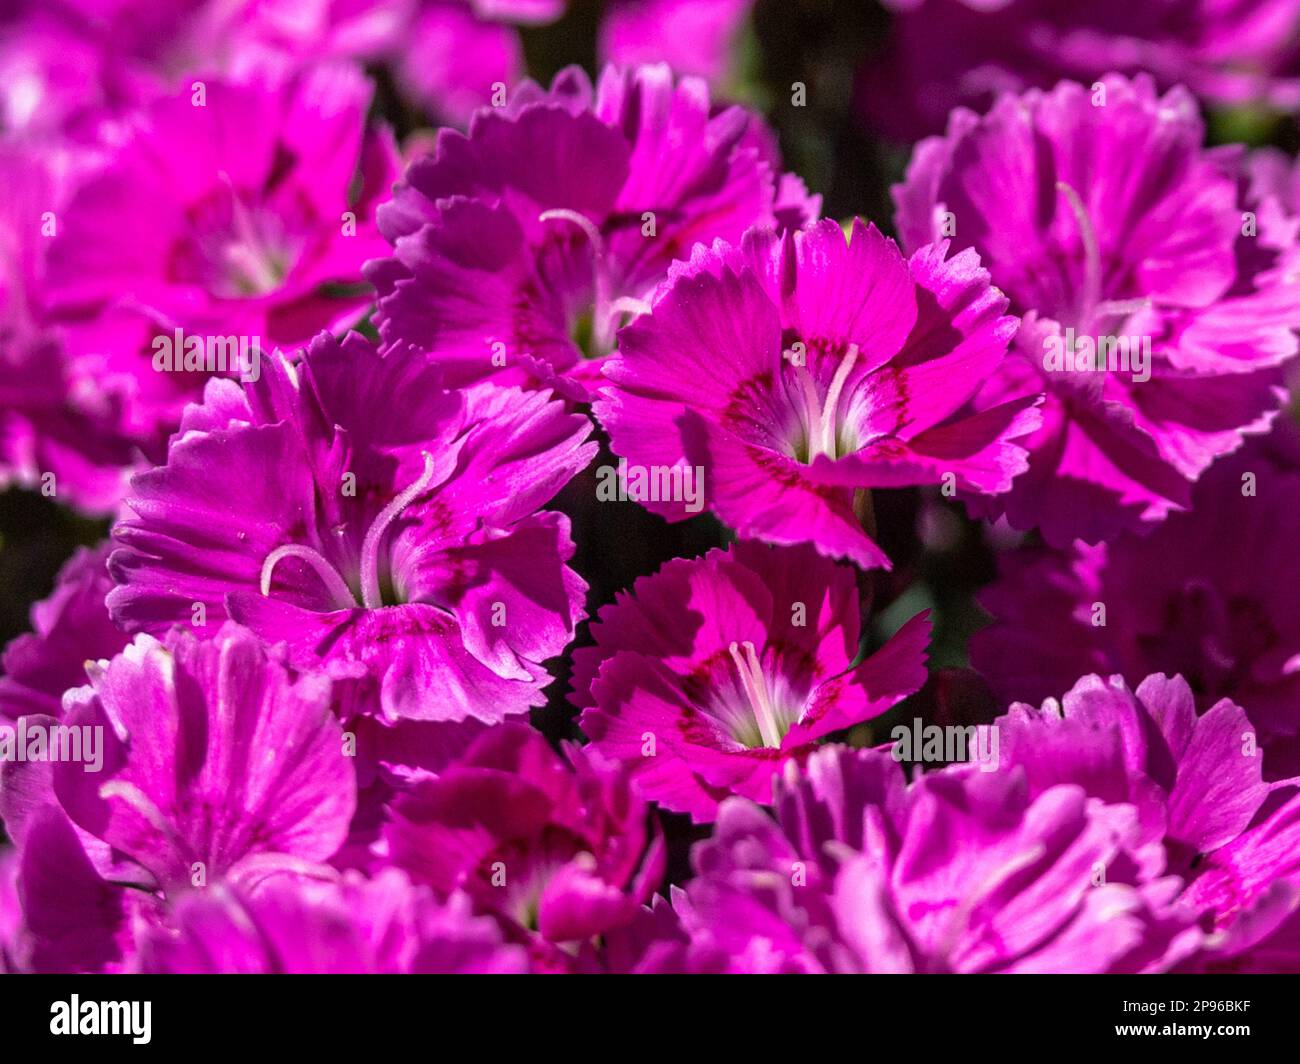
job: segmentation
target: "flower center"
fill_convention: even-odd
[[[613,297],[604,240],[599,228],[586,216],[577,211],[556,208],[541,212],[537,219],[543,223],[560,222],[575,225],[586,237],[592,257],[593,283],[593,303],[590,316],[580,315],[574,325],[574,341],[587,358],[600,357],[610,352],[614,345],[614,334],[630,319],[649,312],[650,308],[646,301],[626,296]]]
[[[1065,181],[1057,181],[1055,187],[1065,200],[1075,218],[1084,252],[1084,276],[1075,309],[1074,320],[1078,323],[1080,335],[1094,338],[1113,323],[1149,306],[1151,301],[1146,298],[1103,300],[1104,273],[1099,242],[1094,224],[1078,192]]]
[[[385,605],[380,585],[379,562],[380,545],[387,529],[428,487],[434,475],[434,458],[429,452],[423,452],[424,466],[420,476],[386,505],[370,525],[362,543],[360,563],[360,601],[338,569],[318,551],[306,545],[290,544],[276,548],[264,559],[260,579],[260,589],[263,596],[269,596],[276,565],[285,558],[296,558],[315,571],[325,586],[336,609],[349,609],[358,606],[368,609],[376,609]]]
[[[758,730],[762,747],[779,748],[789,725],[784,714],[778,711],[772,690],[763,672],[761,661],[753,643],[748,640],[741,643],[731,642],[729,651]]]
[[[802,425],[804,434],[803,445],[795,447],[795,458],[809,465],[821,454],[834,459],[851,452],[851,446],[841,446],[841,403],[844,397],[844,386],[858,359],[859,347],[851,343],[840,359],[826,392],[822,395],[817,381],[807,366],[802,361],[794,365],[794,373],[797,390],[790,398]]]
[[[198,260],[191,268],[200,271],[207,287],[221,298],[253,298],[272,292],[281,286],[292,267],[298,250],[285,233],[284,222],[278,213],[247,205],[227,174],[220,175],[226,193],[207,206],[196,220],[193,250]]]

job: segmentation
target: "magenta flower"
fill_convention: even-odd
[[[100,139],[112,140],[112,124],[127,119],[134,109],[174,92],[183,79],[241,78],[270,72],[290,76],[324,60],[378,60],[397,47],[418,0],[171,0],[167,3],[70,0],[51,5],[43,0],[11,0],[0,23],[0,127],[28,136],[50,139],[69,138],[80,150]]]
[[[1238,152],[1202,150],[1203,126],[1190,95],[1178,89],[1158,98],[1150,78],[1107,77],[1095,90],[1064,82],[1051,91],[1002,96],[986,116],[955,111],[946,136],[918,144],[905,183],[894,190],[904,245],[922,247],[940,231],[955,232],[956,246],[975,248],[1023,320],[1014,357],[991,379],[977,401],[986,406],[1047,388],[1043,425],[1028,441],[1030,469],[1003,498],[979,502],[986,513],[1004,513],[1016,528],[1038,527],[1052,545],[1063,546],[1076,536],[1093,543],[1122,529],[1146,526],[1189,504],[1191,485],[1216,458],[1237,448],[1247,434],[1265,431],[1283,399],[1279,366],[1298,350],[1293,328],[1300,323],[1300,289],[1290,279],[1300,261],[1294,226],[1269,202],[1249,198]]]
[[[389,868],[370,881],[351,873],[336,881],[318,881],[277,875],[254,892],[222,884],[182,897],[173,909],[168,927],[154,925],[140,944],[138,971],[187,974],[395,974],[418,973],[457,974],[516,974],[528,971],[525,950],[505,943],[491,919],[472,915],[467,897],[455,894],[446,905],[437,903],[428,888],[414,887],[402,872]]]
[[[353,769],[344,752],[342,729],[331,712],[328,683],[315,676],[291,682],[282,667],[270,660],[251,634],[231,626],[204,642],[181,630],[166,646],[142,634],[119,657],[91,671],[90,687],[69,696],[67,724],[104,728],[103,772],[87,773],[80,764],[63,762],[54,766],[54,791],[72,821],[141,866],[150,881],[165,891],[223,877],[259,876],[279,867],[291,869],[328,860],[342,843],[355,803]]]
[[[1237,837],[1248,826],[1270,792],[1262,777],[1263,755],[1255,748],[1252,728],[1242,708],[1225,698],[1198,718],[1191,689],[1183,677],[1148,676],[1132,691],[1120,676],[1081,678],[1060,700],[1048,698],[1040,709],[1017,703],[994,725],[1000,729],[1000,766],[1009,771],[1022,768],[1032,796],[1061,783],[1074,783],[1106,802],[1131,804],[1138,810],[1147,836],[1164,841],[1170,869],[1187,875],[1201,857]]]
[[[1250,0],[1230,3],[1184,0],[1137,5],[1111,0],[1080,4],[1065,0],[886,0],[898,12],[884,53],[863,69],[859,89],[862,105],[873,126],[898,139],[908,140],[941,130],[950,110],[960,104],[984,107],[998,92],[1050,87],[1063,77],[1089,82],[1111,72],[1152,74],[1163,88],[1183,83],[1206,101],[1225,107],[1261,107],[1293,112],[1300,104],[1300,50],[1296,45],[1297,16],[1291,0]]]
[[[612,0],[601,24],[598,47],[602,60],[619,66],[664,62],[681,75],[696,75],[717,86],[730,74],[739,37],[754,5],[754,0]]]
[[[565,375],[594,380],[596,367],[583,358],[601,358],[612,350],[615,331],[627,316],[640,314],[672,261],[688,254],[693,244],[719,237],[736,240],[749,224],[802,224],[819,206],[795,180],[780,176],[771,143],[757,117],[736,106],[713,111],[704,84],[688,78],[676,83],[666,66],[606,70],[595,90],[577,67],[561,72],[548,92],[529,82],[516,90],[508,106],[479,112],[466,135],[444,129],[433,154],[413,163],[378,219],[394,253],[367,269],[380,294],[377,321],[385,346],[412,345],[443,365],[451,385],[495,377],[511,383],[554,382]],[[580,381],[565,385],[573,396],[586,395]]]
[[[11,847],[0,848],[0,974],[15,974],[23,969],[25,949],[22,914],[17,885],[19,868],[18,852]]]
[[[111,61],[106,49],[82,31],[77,19],[68,19],[66,10],[41,10],[42,4],[14,0],[0,16],[0,129],[13,136],[51,142],[64,132],[79,131],[84,124],[93,127],[117,94],[108,70]]]
[[[770,230],[750,230],[739,247],[718,243],[675,268],[649,314],[626,328],[604,374],[613,382],[594,407],[615,452],[643,470],[693,470],[703,477],[706,504],[740,535],[778,544],[813,543],[824,555],[848,558],[865,568],[890,566],[888,559],[862,526],[862,504],[871,488],[941,483],[979,493],[1005,492],[1026,461],[1017,440],[1038,425],[1035,397],[1019,398],[969,417],[965,407],[987,378],[998,371],[1016,324],[973,253],[948,258],[946,244],[930,245],[908,260],[874,227],[855,219],[851,239],[830,220],[782,238]],[[683,502],[654,500],[645,504],[673,521],[690,515]]]
[[[433,779],[422,780],[394,803],[383,837],[388,860],[443,897],[464,890],[479,910],[496,915],[511,939],[528,945],[536,961],[548,968],[568,968],[570,956],[556,947],[578,944],[633,921],[664,875],[664,852],[658,826],[649,824],[647,806],[632,795],[626,773],[590,751],[567,746],[562,760],[535,730],[509,723],[487,731],[456,764]]]
[[[1285,211],[1293,215],[1300,213],[1300,163],[1275,148],[1265,148],[1251,153],[1247,165],[1255,197],[1260,200],[1275,199]]]
[[[573,552],[567,517],[539,509],[593,457],[588,419],[570,414],[547,394],[486,386],[462,393],[443,390],[436,367],[404,352],[383,357],[353,333],[341,343],[323,335],[298,361],[266,357],[260,382],[243,390],[232,381],[210,381],[203,406],[190,408],[163,466],[135,478],[109,569],[119,585],[107,599],[115,621],[131,630],[163,631],[173,623],[193,624],[201,612],[209,626],[229,615],[273,645],[283,643],[296,669],[325,668],[332,677],[374,684],[373,705],[388,719],[497,721],[542,702],[540,691],[551,679],[541,662],[562,652],[583,614],[584,583],[565,563]]]
[[[1,571],[40,582],[50,550],[81,542],[30,614],[30,630],[0,647],[0,973],[175,974],[1300,973],[1300,426],[1287,394],[1300,385],[1300,170],[1280,120],[1300,111],[1300,18],[1295,1],[899,0],[854,25],[735,0],[2,0],[0,15],[0,487]],[[887,135],[926,130],[894,195],[897,241],[858,217],[895,161],[841,126],[836,96]],[[780,158],[787,140],[833,197],[835,221]],[[834,75],[861,30],[873,45],[854,87]],[[584,48],[602,67],[526,76]],[[63,515],[42,543],[22,523],[55,507]],[[1235,128],[1281,148],[1218,146]]]
[[[16,930],[10,959],[18,971],[44,973],[125,971],[135,951],[137,930],[159,918],[161,905],[155,894],[125,887],[104,877],[115,873],[107,866],[112,857],[106,845],[78,830],[51,798],[48,777],[43,781],[45,797],[32,803],[30,813],[19,813],[15,806],[13,778],[6,773],[0,811],[7,829],[19,844],[16,885],[23,923]]]
[[[42,148],[15,142],[0,143],[0,184],[5,190],[0,206],[0,332],[0,490],[15,484],[42,492],[92,514],[112,514],[125,489],[128,469],[136,460],[130,440],[120,434],[120,402],[96,388],[87,387],[69,355],[64,325],[51,316],[46,290],[48,250],[75,178],[63,173]]]
[[[673,561],[604,608],[590,630],[597,644],[574,652],[573,700],[583,711],[580,724],[598,752],[629,765],[638,792],[701,823],[715,818],[720,800],[734,793],[764,804],[771,799],[773,780],[787,763],[804,761],[822,737],[877,716],[923,686],[929,626],[924,614],[912,619],[884,647],[858,664],[861,608],[853,571],[819,556],[811,547],[773,549],[757,543],[740,543],[697,559]]]
[[[1131,691],[1121,677],[1084,676],[1060,701],[1048,699],[1040,710],[1017,704],[994,725],[1001,730],[1001,767],[1024,772],[1031,796],[1065,784],[1076,784],[1101,801],[1130,803],[1137,810],[1143,838],[1163,842],[1168,868],[1189,882],[1177,902],[1185,915],[1194,916],[1211,932],[1200,951],[1182,962],[1188,968],[1269,966],[1272,970],[1297,970],[1300,963],[1295,914],[1300,901],[1300,803],[1293,781],[1271,787],[1263,782],[1267,754],[1256,747],[1254,731],[1242,709],[1225,698],[1198,718],[1191,689],[1184,679],[1152,675]]]
[[[1272,794],[1247,830],[1207,857],[1182,899],[1189,908],[1211,914],[1212,925],[1204,950],[1186,961],[1190,971],[1300,972],[1300,836],[1300,798],[1293,785]]]
[[[79,759],[7,760],[0,767],[0,818],[22,852],[19,887],[35,970],[99,970],[121,967],[130,957],[138,924],[158,918],[161,905],[194,887],[226,879],[251,885],[275,871],[321,871],[346,838],[355,803],[355,777],[340,724],[332,712],[329,682],[320,676],[292,680],[248,632],[230,625],[205,642],[180,629],[163,644],[143,634],[114,659],[92,666],[88,686],[68,692],[62,724],[82,735]],[[55,719],[34,715],[23,718],[27,727],[52,728]]]
[[[42,492],[88,514],[101,517],[113,514],[125,491],[131,467],[138,467],[138,455],[130,440],[121,436],[116,412],[85,411],[76,398],[84,392],[83,381],[74,380],[58,342],[47,335],[29,344],[20,338],[13,344],[0,332],[0,490],[15,487]]]
[[[1077,785],[1057,786],[1031,798],[1021,779],[1004,774],[986,775],[963,766],[926,774],[909,788],[896,761],[880,752],[833,747],[814,753],[803,773],[791,769],[776,791],[777,822],[743,798],[723,802],[714,837],[696,845],[691,858],[696,874],[675,905],[691,941],[687,962],[693,969],[744,972],[1081,972],[1161,970],[1197,945],[1200,933],[1169,913],[1168,903],[1180,880],[1155,878],[1133,856],[1142,846],[1134,808],[1091,801]]]
[[[408,791],[421,780],[435,777],[462,758],[471,745],[492,726],[474,719],[452,722],[409,720],[386,723],[373,713],[373,693],[365,684],[335,684],[335,712],[341,716],[344,729],[355,744],[354,763],[357,787],[357,806],[347,840],[330,862],[339,869],[355,869],[374,876],[388,865],[387,857],[375,851],[391,806],[398,796]]]
[[[302,68],[324,59],[349,59],[371,62],[387,57],[407,39],[410,21],[421,0],[238,0],[234,4],[220,0],[199,0],[177,38],[190,55],[170,61],[203,68],[216,62],[236,72],[261,64],[286,69]],[[211,43],[214,38],[221,43],[215,48]]]
[[[1300,774],[1300,624],[1288,589],[1300,578],[1290,545],[1300,533],[1300,469],[1280,463],[1258,442],[1214,467],[1196,488],[1194,512],[1173,515],[1147,537],[1128,534],[1094,548],[1078,542],[1068,551],[1028,548],[1003,556],[1000,577],[979,599],[996,621],[971,639],[971,663],[985,674],[999,700],[1039,702],[1068,688],[1077,676],[1091,672],[1121,674],[1133,685],[1150,673],[1180,674],[1189,682],[1202,710],[1227,697],[1245,708],[1267,752],[1271,779]]]
[[[80,548],[60,570],[53,593],[31,609],[32,633],[17,637],[4,648],[0,663],[0,723],[13,722],[21,715],[36,713],[58,718],[62,713],[63,692],[86,683],[86,662],[110,658],[126,647],[130,638],[113,624],[103,601],[113,585],[106,568],[109,544],[105,543],[94,549]]]
[[[477,110],[490,104],[498,85],[512,91],[524,75],[525,67],[523,49],[516,26],[548,23],[563,14],[567,0],[419,0],[392,51],[396,79],[406,96],[443,121],[464,128]]]
[[[300,345],[322,330],[358,321],[372,293],[361,277],[361,264],[383,247],[372,219],[374,198],[386,192],[397,168],[387,135],[365,131],[371,85],[349,66],[325,66],[285,81],[265,76],[247,82],[199,81],[150,104],[97,175],[76,193],[62,218],[49,256],[48,295],[52,308],[69,321],[71,356],[87,382],[123,399],[130,429],[172,430],[185,401],[195,399],[211,365],[198,374],[188,360],[191,337],[203,345],[202,355],[232,376],[257,373],[246,365],[250,346]],[[121,232],[123,218],[139,220],[128,241]],[[235,346],[245,359],[233,370]]]

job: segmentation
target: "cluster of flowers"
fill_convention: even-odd
[[[1207,147],[1195,97],[1139,74],[1009,92],[918,144],[895,196],[897,244],[869,222],[819,220],[821,201],[781,167],[772,132],[755,113],[714,101],[706,80],[746,3],[615,4],[601,46],[618,61],[656,47],[645,26],[709,24],[675,63],[564,71],[547,87],[516,79],[512,20],[555,17],[561,2],[81,3],[21,7],[1,28],[1,102],[0,477],[114,521],[111,541],[75,555],[2,660],[0,750],[0,970],[148,972],[911,972],[1268,970],[1300,966],[1300,617],[1290,603],[1300,522],[1300,460],[1283,413],[1300,320],[1300,177],[1278,156]],[[871,491],[910,486],[956,499],[991,529],[1038,532],[1006,555],[971,656],[1000,700],[998,762],[902,766],[899,751],[835,741],[923,689],[930,622],[922,612],[868,654],[863,572],[892,566],[874,531]],[[736,541],[648,574],[589,619],[586,584],[570,564],[583,533],[551,500],[592,465],[601,441],[630,468],[703,471],[703,502]],[[478,46],[496,53],[510,90],[431,142],[404,146],[368,115],[373,90],[357,61],[389,62],[411,97],[454,119],[487,81]],[[1143,336],[1149,361],[1142,376],[1047,363],[1077,336]],[[528,723],[565,654],[581,742],[555,748]],[[669,879],[663,815],[697,825],[689,875]],[[213,367],[182,338],[249,337],[256,357]],[[61,760],[32,738],[78,735],[96,757]],[[638,501],[672,523],[694,511],[668,490]]]
[[[1049,86],[1064,77],[1087,82],[1109,72],[1152,74],[1165,88],[1184,83],[1206,101],[1227,109],[1264,107],[1290,113],[1300,110],[1300,37],[1293,0],[1162,0],[1134,5],[1117,0],[1097,0],[1084,4],[1066,0],[883,0],[897,17],[883,51],[860,71],[860,103],[874,126],[903,141],[943,127],[948,111],[958,104],[986,103],[1002,92]]]

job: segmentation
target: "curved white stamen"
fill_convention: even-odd
[[[303,545],[289,544],[275,549],[265,559],[261,570],[260,585],[262,596],[269,596],[273,573],[278,562],[287,557],[297,558],[306,563],[318,574],[337,605],[355,605],[355,597],[343,578],[325,557],[312,548]]]
[[[763,675],[761,663],[753,643],[747,640],[740,644],[734,641],[730,644],[729,651],[737,670],[740,681],[755,717],[759,732],[765,746],[779,749],[782,741],[782,735],[777,714],[771,700],[771,695]]]
[[[567,221],[581,229],[590,243],[594,254],[599,258],[604,258],[604,246],[603,237],[596,225],[587,217],[579,212],[568,209],[557,208],[544,211],[539,214],[538,220],[542,222],[557,221]]]
[[[859,353],[859,346],[851,343],[837,366],[824,398],[820,396],[816,380],[804,363],[795,364],[795,375],[801,389],[804,413],[807,424],[807,462],[811,463],[821,453],[833,459],[838,457],[839,404],[847,381],[856,363]]]
[[[837,445],[836,441],[837,427],[837,410],[839,399],[848,376],[856,362],[859,351],[857,344],[850,344],[837,369],[828,390],[821,418],[822,434],[822,451],[832,458],[836,457]]]
[[[624,315],[628,315],[634,318],[650,313],[651,307],[648,301],[628,296],[623,296],[615,299],[609,304],[608,315],[612,321],[620,318]]]
[[[372,523],[364,538],[361,555],[360,578],[363,606],[367,608],[377,608],[383,604],[379,583],[378,562],[379,547],[384,533],[392,522],[429,486],[435,471],[433,455],[423,451],[424,467],[419,478],[388,503]]]
[[[1085,270],[1083,296],[1081,304],[1085,311],[1095,306],[1100,299],[1102,278],[1100,251],[1095,229],[1084,205],[1079,195],[1074,188],[1064,181],[1057,181],[1055,187],[1065,198],[1076,220],[1085,254]]]
[[[593,263],[593,312],[592,323],[593,335],[600,348],[609,347],[611,339],[611,324],[615,308],[609,298],[608,281],[604,267],[605,249],[603,237],[599,229],[591,219],[579,212],[569,209],[556,208],[541,212],[538,217],[540,222],[562,221],[575,225],[584,233],[591,247]]]

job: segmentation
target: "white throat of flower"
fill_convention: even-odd
[[[626,315],[633,318],[650,311],[650,306],[646,301],[626,296],[611,298],[609,277],[606,265],[606,247],[601,232],[592,220],[579,212],[570,209],[556,208],[541,212],[537,219],[542,222],[567,222],[577,227],[585,236],[590,246],[593,263],[593,293],[592,338],[597,349],[602,352],[612,349],[614,335]]]
[[[230,278],[246,295],[260,295],[275,290],[283,281],[287,266],[283,250],[276,248],[258,228],[227,172],[222,171],[218,176],[227,189],[230,199],[233,240],[222,247],[223,265],[230,273]]]
[[[739,643],[732,641],[729,651],[736,668],[739,679],[753,713],[764,746],[778,749],[781,745],[784,731],[781,725],[782,719],[774,706],[771,690],[763,673],[761,661],[753,643],[749,641]]]
[[[839,408],[845,384],[858,359],[859,349],[858,344],[850,344],[840,360],[824,397],[820,396],[817,384],[806,364],[800,363],[795,364],[795,375],[801,390],[802,410],[807,429],[807,461],[810,465],[819,454],[834,459],[838,457]]]

